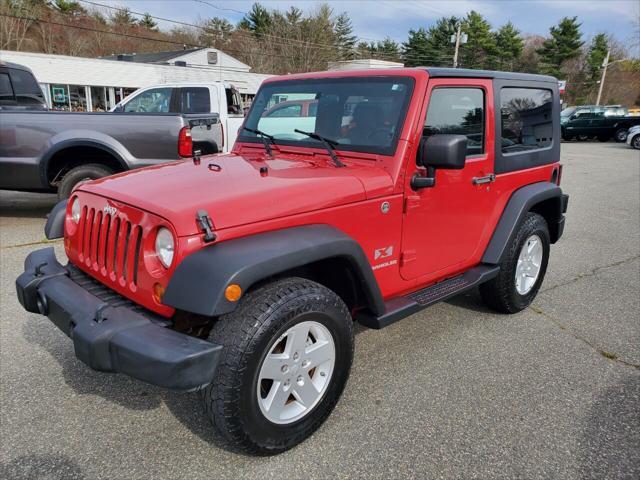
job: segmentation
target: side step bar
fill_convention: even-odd
[[[404,296],[393,298],[386,302],[386,313],[378,317],[373,316],[363,312],[356,317],[357,321],[363,325],[373,329],[381,329],[395,322],[420,311],[436,303],[446,300],[489,280],[498,275],[500,266],[492,265],[479,265],[458,276],[435,284]]]

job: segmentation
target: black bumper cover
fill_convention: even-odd
[[[182,391],[194,390],[211,383],[222,346],[166,328],[167,323],[157,322],[139,312],[125,306],[112,306],[95,296],[70,278],[69,271],[57,261],[53,248],[46,248],[30,253],[25,261],[25,270],[16,281],[18,300],[27,311],[45,315],[73,341],[76,356],[91,368],[100,371],[122,373],[154,385]]]

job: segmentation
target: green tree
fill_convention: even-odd
[[[506,70],[513,71],[517,62],[523,53],[524,43],[520,33],[511,22],[509,22],[500,28],[496,34],[496,46],[499,53],[497,56],[497,66],[502,70]]]
[[[438,66],[451,66],[454,52],[454,46],[451,42],[451,36],[455,33],[459,20],[456,16],[451,17],[443,17],[437,20],[435,24],[427,30],[420,28],[417,30],[410,30],[407,42],[403,43],[403,55],[404,61],[407,66],[419,66],[423,65]]]
[[[218,17],[214,17],[209,19],[202,25],[202,29],[199,38],[199,43],[210,46],[214,46],[221,42],[227,42],[229,39],[234,29],[233,25],[226,19]]]
[[[347,13],[345,12],[337,16],[334,26],[334,44],[341,58],[349,57],[355,51],[357,38],[353,33],[353,27],[350,19]]]
[[[154,31],[158,31],[158,25],[150,14],[145,12],[143,16],[139,21],[138,24],[142,27],[148,30]]]
[[[382,60],[389,61],[397,61],[401,59],[401,48],[399,44],[387,36],[384,40],[377,42],[374,48],[375,49],[376,57]]]
[[[462,29],[467,35],[467,43],[460,46],[459,59],[459,65],[464,68],[483,69],[491,69],[496,68],[497,60],[499,52],[496,41],[496,36],[491,30],[491,25],[482,15],[472,10],[463,21]]]
[[[87,12],[85,8],[81,6],[79,2],[70,0],[56,0],[52,2],[53,7],[63,15],[70,17],[78,17],[86,14]]]
[[[133,16],[128,8],[124,8],[115,11],[110,18],[111,23],[115,26],[124,27],[131,27],[137,24],[136,20]]]
[[[550,27],[550,37],[545,40],[542,46],[537,52],[541,58],[540,69],[543,72],[558,77],[562,77],[567,73],[564,68],[569,60],[573,60],[580,56],[582,47],[584,43],[581,39],[580,24],[577,20],[577,17],[564,17],[557,26]]]
[[[258,37],[260,37],[269,32],[272,24],[272,15],[267,9],[258,3],[254,3],[251,10],[243,18],[239,23],[239,27],[251,31]]]
[[[410,28],[407,41],[402,44],[402,54],[405,65],[410,67],[422,65],[424,63],[419,59],[426,57],[428,48],[428,39],[426,30],[423,27],[416,30]]]
[[[589,48],[586,59],[586,65],[588,81],[594,83],[599,79],[601,70],[609,48],[609,42],[606,34],[600,33],[594,37]]]

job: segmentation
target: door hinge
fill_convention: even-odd
[[[411,209],[419,207],[421,202],[421,197],[417,195],[411,195],[413,196],[409,196],[405,197],[403,208],[403,213],[406,213]]]
[[[404,266],[409,263],[416,260],[417,256],[417,254],[416,250],[406,250],[401,253],[400,260],[400,266]]]

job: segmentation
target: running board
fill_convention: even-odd
[[[489,280],[498,275],[500,266],[490,265],[479,265],[458,276],[435,284],[407,295],[391,299],[385,303],[386,313],[378,317],[363,312],[356,316],[356,320],[363,325],[373,329],[381,329],[395,322],[420,311],[436,303],[446,300]]]

